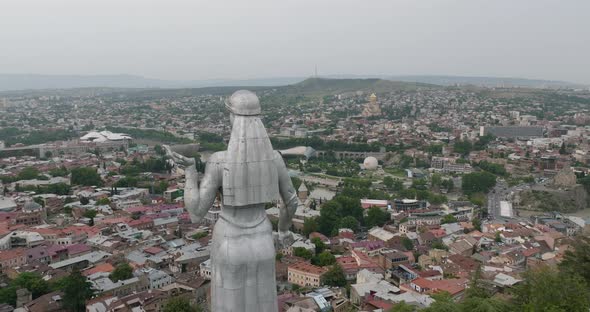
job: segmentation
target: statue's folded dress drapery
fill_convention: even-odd
[[[264,215],[261,220],[247,227],[234,224],[227,219],[222,217],[216,223],[213,233],[213,243],[211,251],[212,275],[212,307],[216,308],[216,312],[235,312],[239,311],[254,312],[274,312],[278,311],[276,292],[275,271],[275,249],[273,244],[272,227],[269,220]]]

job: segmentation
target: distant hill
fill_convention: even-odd
[[[564,81],[529,79],[505,77],[485,77],[463,76],[424,76],[416,75],[414,76],[408,75],[406,76],[385,76],[386,79],[401,81],[425,83],[447,86],[458,85],[471,85],[487,87],[520,87],[543,88],[582,88],[587,86]]]
[[[126,75],[99,75],[93,76],[71,75],[47,75],[25,74],[0,74],[0,91],[25,90],[52,89],[92,88],[100,87],[105,88],[142,88],[165,87],[174,87],[168,81],[145,78],[140,76]]]
[[[297,93],[311,95],[316,94],[352,92],[360,90],[374,92],[385,92],[395,90],[414,90],[420,88],[439,88],[440,86],[429,84],[413,82],[403,82],[372,78],[362,79],[358,78],[352,79],[313,78],[312,78],[308,78],[298,83],[280,88],[287,93]]]
[[[158,89],[185,89],[215,87],[233,87],[237,86],[254,87],[273,87],[288,86],[290,91],[304,90],[309,93],[314,90],[350,91],[362,89],[372,89],[376,92],[402,88],[410,88],[431,87],[435,85],[447,86],[454,85],[470,85],[490,87],[574,88],[583,88],[587,86],[561,81],[537,80],[514,78],[484,77],[454,76],[432,76],[408,75],[404,76],[384,75],[328,75],[321,78],[285,77],[233,80],[229,79],[201,80],[191,80],[187,81],[154,79],[133,75],[48,75],[26,74],[0,74],[0,91],[63,89],[85,88],[102,89],[114,88],[139,89],[153,88]]]
[[[244,80],[232,80],[228,79],[183,81],[177,80],[164,80],[147,78],[133,75],[47,75],[25,74],[0,74],[0,91],[30,90],[53,89],[98,88],[139,88],[143,89],[148,88],[193,88],[214,87],[237,86],[280,86],[296,83],[304,79],[299,77],[281,78],[248,79]]]

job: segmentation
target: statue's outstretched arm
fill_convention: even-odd
[[[205,172],[199,188],[198,179],[199,181],[198,173],[194,165],[190,166],[185,169],[186,179],[184,195],[184,202],[186,210],[190,213],[192,223],[201,221],[213,204],[219,187],[221,182],[218,170],[218,164],[215,162],[207,162]]]
[[[199,175],[196,169],[195,163],[195,159],[186,157],[174,151],[168,146],[163,145],[167,155],[172,163],[177,165],[185,170],[185,182],[184,199],[185,209],[189,212],[192,222],[199,222],[205,215],[214,202],[217,191],[221,184],[221,180],[219,170],[218,153],[212,154],[206,166],[203,179],[199,188]]]
[[[297,209],[299,202],[295,188],[294,188],[286,167],[281,155],[277,151],[277,156],[275,161],[277,166],[279,187],[280,194],[282,199],[285,204],[284,206],[280,207],[280,211],[278,227],[279,233],[283,232],[288,232],[292,224],[292,219]]]

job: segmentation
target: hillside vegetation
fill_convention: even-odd
[[[280,88],[279,91],[288,94],[296,94],[310,96],[315,96],[348,92],[361,91],[373,92],[378,93],[399,90],[412,90],[428,88],[442,88],[439,86],[421,83],[393,81],[381,79],[337,79],[315,78],[309,78],[301,82]]]

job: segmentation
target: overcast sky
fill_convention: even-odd
[[[236,1],[214,0],[0,0],[0,73],[77,74],[135,74],[153,78],[185,80],[309,76],[317,63],[319,74],[419,74],[492,76],[535,78],[590,83],[590,0],[344,0],[244,0]]]

